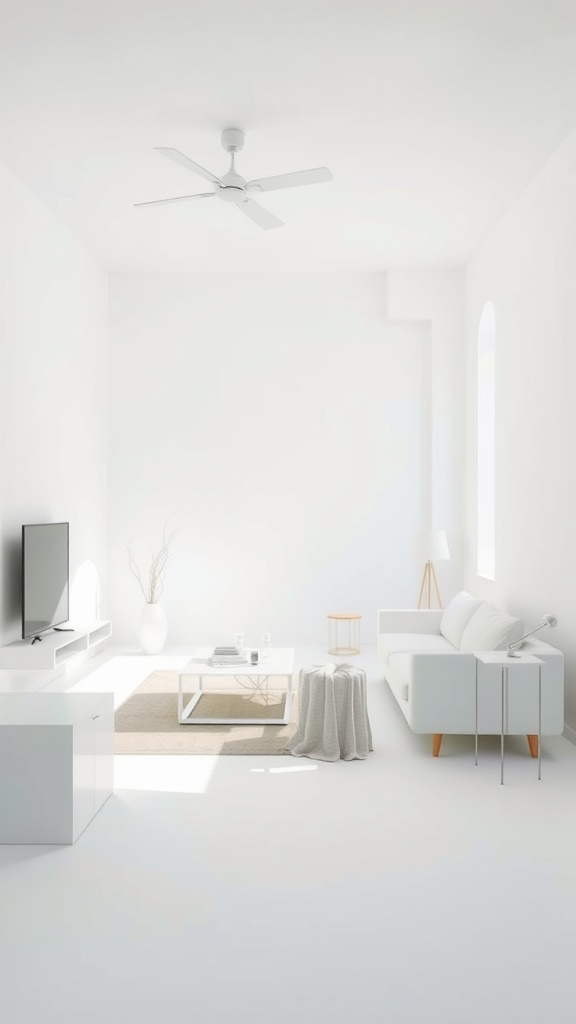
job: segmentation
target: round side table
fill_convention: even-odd
[[[360,653],[360,625],[361,615],[356,613],[331,613],[327,615],[329,630],[329,642],[328,653],[338,655],[355,655]],[[348,641],[347,646],[339,637],[339,623],[348,623],[347,639]]]

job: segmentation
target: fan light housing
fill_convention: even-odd
[[[220,199],[225,202],[238,203],[243,202],[246,197],[246,185],[245,181],[235,170],[231,169],[225,174],[221,178],[222,185],[216,185],[216,193]]]
[[[216,195],[224,202],[237,204],[242,202],[246,199],[245,189],[238,186],[217,186]]]

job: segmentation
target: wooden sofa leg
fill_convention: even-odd
[[[439,756],[443,735],[444,734],[432,734],[432,754],[435,758]]]
[[[536,759],[538,756],[538,736],[533,734],[527,735],[527,739],[531,757]]]

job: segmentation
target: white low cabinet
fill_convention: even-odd
[[[112,694],[68,693],[0,694],[0,844],[73,844],[113,791],[114,707]]]

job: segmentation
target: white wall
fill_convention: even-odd
[[[94,572],[85,563],[92,563],[105,586],[106,554],[106,303],[107,285],[105,272],[9,171],[0,164],[0,493],[1,550],[0,641],[4,644],[20,637],[20,529],[23,522],[70,521],[71,620],[83,618],[95,608]]]
[[[427,341],[424,354],[421,431],[421,471],[422,475],[421,526],[425,529],[446,530],[451,559],[435,564],[444,606],[461,589],[463,576],[465,484],[465,392],[463,386],[466,365],[465,292],[465,278],[462,270],[447,270],[397,269],[388,272],[386,278],[386,300],[387,316],[390,322],[418,323],[427,329]]]
[[[261,631],[270,630],[276,643],[325,641],[327,633],[326,613],[344,608],[362,612],[365,640],[373,642],[377,606],[414,604],[421,567],[412,560],[413,535],[421,516],[421,369],[430,329],[424,324],[385,323],[385,277],[378,274],[227,275],[118,275],[110,276],[110,584],[116,638],[133,639],[143,600],[127,565],[126,546],[132,536],[139,561],[145,565],[169,515],[177,529],[163,602],[169,617],[171,642],[225,641],[242,628],[248,642],[257,642]]]
[[[576,424],[574,392],[576,377],[576,188],[576,133],[572,133],[476,254],[467,271],[468,369],[469,424],[467,530],[470,541],[466,567],[467,588],[504,606],[523,617],[527,627],[535,626],[544,612],[554,612],[560,621],[557,630],[542,632],[542,638],[560,647],[566,655],[566,722],[576,730],[576,517]],[[476,350],[478,326],[485,301],[494,302],[496,319],[496,582],[492,583],[475,576],[475,480]]]
[[[105,597],[99,611],[113,618],[117,639],[133,640],[143,599],[127,567],[126,546],[131,537],[142,565],[168,517],[177,528],[165,597],[173,642],[212,642],[242,628],[252,642],[267,628],[278,644],[325,639],[327,610],[352,607],[362,612],[365,640],[372,640],[376,607],[414,604],[421,568],[412,558],[413,533],[427,518],[446,528],[457,550],[460,527],[459,391],[456,385],[460,328],[458,275],[436,273],[268,275],[110,275],[110,373],[107,366],[107,276],[86,252],[5,168],[0,167],[2,234],[0,238],[0,427],[2,552],[1,642],[18,637],[20,530],[22,522],[69,520],[71,524],[72,620],[87,617],[97,604],[92,577],[83,590],[79,574],[95,565]],[[458,550],[450,564],[438,567],[446,600],[461,583]],[[110,483],[109,544],[112,602],[106,600],[106,519],[108,479]]]

